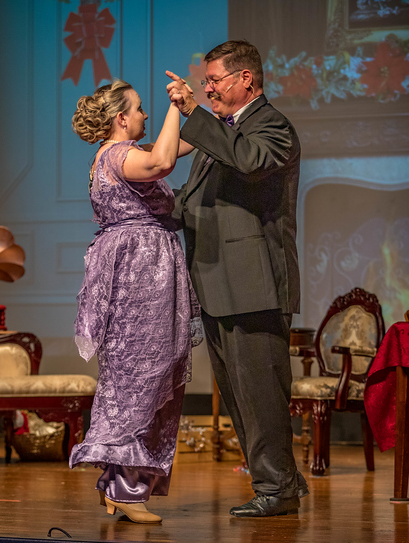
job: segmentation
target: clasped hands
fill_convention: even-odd
[[[183,116],[188,117],[197,106],[198,105],[194,99],[192,90],[185,80],[170,71],[166,71],[166,75],[172,79],[172,82],[167,85],[167,91],[171,102],[176,105]]]

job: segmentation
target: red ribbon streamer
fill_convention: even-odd
[[[77,13],[70,12],[63,31],[72,33],[63,40],[72,55],[61,78],[63,80],[71,78],[75,86],[78,84],[83,66],[84,60],[91,59],[93,64],[94,86],[98,86],[99,82],[104,79],[111,79],[111,74],[103,53],[102,48],[108,48],[110,44],[115,30],[113,26],[116,22],[108,8],[104,9],[98,13],[96,4],[80,5]]]

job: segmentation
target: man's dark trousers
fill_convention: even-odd
[[[279,309],[219,317],[212,317],[202,310],[202,315],[208,346],[209,354],[218,386],[231,418],[253,479],[252,486],[256,493],[272,495],[282,498],[295,496],[298,490],[297,473],[292,448],[292,434],[291,419],[288,405],[291,394],[291,370],[289,350],[291,315],[283,314]]]

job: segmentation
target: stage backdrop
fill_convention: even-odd
[[[0,303],[6,304],[8,329],[32,331],[39,336],[45,349],[41,373],[82,372],[97,375],[96,360],[86,365],[78,356],[72,337],[76,306],[75,297],[82,281],[84,252],[96,229],[87,195],[88,169],[97,148],[87,145],[72,133],[70,125],[77,99],[115,76],[129,81],[139,92],[149,117],[147,141],[156,139],[168,106],[165,70],[169,68],[187,79],[203,107],[210,107],[200,85],[205,70],[203,55],[224,40],[245,38],[259,46],[265,70],[265,92],[273,105],[287,114],[299,132],[303,149],[298,212],[298,244],[302,281],[302,312],[294,319],[294,325],[317,327],[332,299],[358,285],[377,294],[383,306],[387,326],[402,317],[409,304],[409,134],[408,111],[409,64],[408,1],[398,0],[360,2],[343,0],[260,0],[251,3],[246,0],[197,0],[193,2],[150,0],[8,0],[1,2],[1,111],[3,123],[1,138],[0,223],[10,228],[27,255],[25,276],[14,284],[0,283]],[[194,355],[194,379],[187,392],[207,394],[211,392],[211,372],[204,344]],[[167,180],[172,187],[178,187],[187,179],[192,157],[182,159]],[[301,364],[295,359],[293,363],[294,374],[301,374]]]

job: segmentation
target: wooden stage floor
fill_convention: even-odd
[[[0,445],[0,541],[14,541],[16,537],[46,540],[50,527],[60,527],[67,531],[75,541],[125,541],[157,543],[264,543],[269,542],[290,543],[405,543],[409,541],[408,504],[393,505],[389,500],[393,493],[393,450],[382,454],[375,452],[376,472],[366,473],[362,446],[332,446],[331,466],[326,477],[313,478],[301,462],[301,446],[294,444],[297,463],[308,480],[311,494],[303,499],[299,514],[286,517],[258,519],[235,519],[228,514],[229,508],[245,502],[252,497],[248,474],[236,470],[238,459],[220,462],[179,460],[175,464],[169,497],[152,497],[149,508],[164,518],[162,525],[136,525],[118,512],[115,517],[108,515],[100,504],[94,487],[99,471],[88,465],[71,470],[66,463],[23,463],[14,458],[11,465],[4,464],[4,448]],[[60,532],[54,531],[48,540],[69,540]]]

